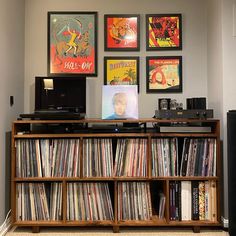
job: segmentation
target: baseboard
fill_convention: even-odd
[[[229,222],[229,220],[224,218],[225,217],[221,216],[221,220],[223,224],[224,229],[225,228],[228,228]]]

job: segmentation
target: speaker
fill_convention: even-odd
[[[187,109],[191,109],[189,110],[193,109],[206,110],[206,98],[204,97],[198,97],[194,98],[188,98],[186,99]]]
[[[236,235],[236,110],[232,110],[227,112],[227,140],[228,160],[228,200],[229,220],[229,234],[232,235]]]

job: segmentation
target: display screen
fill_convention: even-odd
[[[80,77],[76,78],[72,77],[35,77],[35,112],[43,110],[60,110],[64,111],[82,113],[86,113],[86,77]]]

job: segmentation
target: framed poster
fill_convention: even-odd
[[[117,14],[113,15],[104,15],[104,43],[105,43],[104,47],[105,51],[139,51],[140,49],[140,15],[122,14]]]
[[[77,76],[81,75],[86,76],[97,76],[97,12],[48,12],[48,76]]]
[[[139,57],[104,57],[104,84],[107,85],[138,85],[139,87]]]
[[[162,56],[156,57],[158,56],[154,57],[146,57],[146,89],[147,93],[178,93],[182,92],[182,56]]]
[[[108,85],[104,85],[102,89],[102,119],[138,119],[138,102],[137,85],[118,85],[114,86]]]
[[[147,14],[146,17],[146,50],[181,50],[182,48],[182,18],[181,14]]]

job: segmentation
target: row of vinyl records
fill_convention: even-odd
[[[217,206],[216,185],[215,181],[170,181],[169,200],[170,220],[180,221],[189,220],[202,220],[217,221]],[[114,200],[108,183],[103,182],[99,183],[91,182],[76,183],[67,183],[67,204],[66,219],[69,221],[93,221],[114,220]],[[38,220],[53,221],[62,220],[62,183],[18,183],[16,188],[17,192],[16,217],[17,221]],[[155,213],[159,215],[159,218],[163,218],[165,214],[165,209],[166,197],[162,191],[159,192],[157,199],[153,191],[160,191],[157,189],[150,190],[150,183],[146,182],[118,182],[118,198],[117,217],[119,221],[126,220],[152,220],[153,208]]]
[[[147,176],[147,152],[148,143],[146,138],[118,138],[115,147],[115,155],[113,152],[113,140],[110,138],[84,138],[83,141],[76,139],[20,139],[16,140],[16,177],[80,177],[80,145],[82,145],[82,161],[83,177],[110,177],[114,176],[139,177],[143,177]],[[216,176],[216,139],[210,138],[184,138],[180,154],[179,149],[178,138],[151,138],[151,169],[153,177],[162,176]],[[179,155],[181,160],[179,162]]]
[[[170,220],[176,220],[174,221],[183,220],[181,221],[188,220],[202,220],[217,221],[217,200],[216,181],[170,181],[170,189],[169,193],[170,205],[169,212],[170,210]]]
[[[210,138],[184,138],[183,147],[180,154],[181,158],[180,169],[179,164],[178,138],[163,138],[159,139],[152,139],[152,176],[212,176],[216,176],[216,139]]]
[[[103,183],[88,182],[84,183],[67,183],[67,206],[66,219],[69,221],[91,221],[114,220],[113,206],[114,200],[112,200],[108,183]],[[18,221],[39,220],[51,221],[62,220],[62,183],[18,183],[16,189],[17,193],[16,214],[16,218]],[[118,184],[118,220],[150,220],[152,217],[152,208],[151,201],[150,184],[146,182],[123,182]],[[165,202],[161,201],[161,205],[162,217],[164,213]]]

